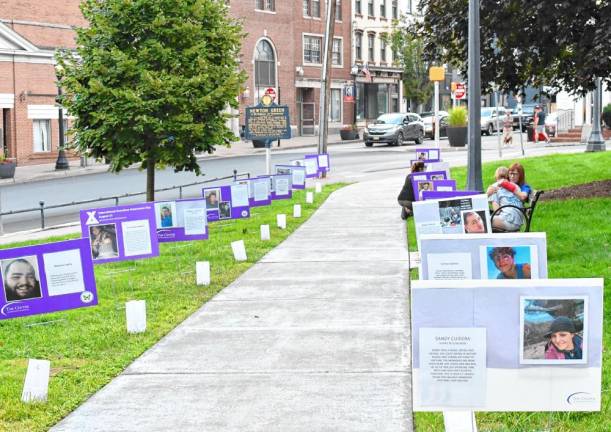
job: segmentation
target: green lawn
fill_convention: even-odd
[[[210,228],[210,239],[206,241],[161,244],[161,257],[146,260],[100,265],[95,267],[99,306],[11,320],[0,321],[0,431],[41,431],[46,430],[73,410],[88,397],[116,376],[130,363],[213,296],[229,284],[270,250],[282,241],[313,213],[332,191],[341,188],[342,183],[324,186],[323,194],[317,194],[313,205],[305,204],[305,192],[295,191],[292,200],[275,201],[271,206],[253,208],[251,219],[211,223]],[[52,367],[49,389],[49,401],[45,404],[22,404],[20,399],[28,358],[49,359]],[[124,302],[132,299],[146,299],[147,311],[147,332],[139,335],[126,334]],[[209,261],[211,266],[211,285],[206,287],[195,285],[195,261]],[[244,238],[248,256],[248,262],[236,263],[233,258],[230,242]],[[270,224],[271,241],[261,242],[259,228],[261,224]],[[287,230],[276,229],[276,216],[279,212],[287,214]],[[293,203],[302,203],[302,219],[292,218]],[[77,237],[73,235],[46,240],[53,241]],[[11,247],[42,242],[38,241],[11,245]]]
[[[610,255],[611,231],[608,224],[611,219],[611,198],[594,198],[562,201],[544,201],[539,203],[534,216],[531,231],[542,231],[547,233],[548,256],[548,270],[550,278],[576,278],[605,277],[604,307],[607,318],[611,309],[611,289],[608,281],[611,276],[611,262]],[[477,413],[477,419],[479,431],[512,432],[533,432],[537,431],[570,432],[582,431],[595,432],[611,432],[611,354],[609,350],[611,343],[611,320],[604,319],[603,354],[602,411],[598,413]],[[572,185],[610,178],[611,155],[607,153],[581,154],[548,156],[521,160],[526,172],[527,181],[536,189],[549,190]],[[443,420],[440,413],[415,413],[415,428],[417,432],[443,430]],[[491,183],[494,170],[501,164],[509,165],[510,161],[490,163],[484,165],[484,185]],[[452,170],[453,178],[458,179],[457,184],[465,184],[465,168]],[[413,222],[410,218],[409,226],[411,250],[416,250]],[[412,275],[417,278],[417,272],[413,270]]]

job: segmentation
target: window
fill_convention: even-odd
[[[392,17],[393,19],[397,19],[398,17],[398,1],[396,0],[392,0]]]
[[[380,17],[382,18],[386,18],[386,0],[380,0]]]
[[[332,65],[338,66],[342,66],[343,63],[342,58],[342,39],[336,38],[333,39],[332,58]]]
[[[322,37],[314,36],[304,36],[304,45],[303,49],[304,53],[304,63],[308,63],[321,64],[321,53]]]
[[[336,4],[335,19],[337,21],[342,21],[342,7],[341,0],[336,0]]]
[[[320,18],[320,0],[303,0],[303,15],[307,17],[315,17]]]
[[[257,45],[255,55],[255,84],[257,87],[262,86],[275,86],[276,84],[275,57],[273,49],[270,43],[266,40],[261,40]]]
[[[355,13],[361,15],[362,15],[362,4],[361,0],[356,0],[355,5]]]
[[[51,149],[51,124],[50,120],[33,120],[33,152],[49,152]]]
[[[275,11],[275,0],[256,0],[256,9],[259,10],[271,11]]]
[[[355,35],[355,56],[357,60],[362,60],[362,44],[363,34],[360,32],[356,32]]]
[[[387,48],[387,44],[386,35],[382,35],[380,39],[380,62],[386,62],[387,59],[386,54]]]
[[[368,0],[368,16],[373,17],[375,16],[374,11],[374,0]]]
[[[368,61],[373,62],[374,60],[374,50],[375,36],[373,33],[369,33],[368,36]]]
[[[342,100],[341,89],[331,89],[330,101],[329,120],[331,122],[337,122],[337,123],[341,122],[341,110]]]

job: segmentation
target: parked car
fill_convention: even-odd
[[[406,140],[412,140],[417,144],[421,144],[424,139],[424,125],[419,115],[412,113],[390,113],[380,115],[373,124],[368,125],[363,134],[363,138],[366,146],[369,147],[376,143],[384,143],[394,145],[403,145]]]
[[[492,135],[495,130],[502,131],[503,127],[503,120],[506,114],[506,111],[504,107],[482,107],[481,110],[480,122],[482,134]],[[498,116],[498,130],[497,127],[497,114]]]
[[[433,118],[434,112],[428,111],[420,114],[424,125],[425,136],[429,138],[434,138]],[[447,119],[448,113],[445,111],[438,111],[440,126],[440,136],[447,136],[446,130],[447,124]]]
[[[522,131],[525,132],[529,126],[532,127],[534,120],[533,118],[534,114],[534,109],[537,104],[536,103],[532,104],[523,104],[522,109],[521,115],[518,111],[517,108],[513,110],[513,126],[514,130],[519,129],[520,116],[522,120]]]
[[[558,115],[555,111],[554,113],[547,114],[545,120],[545,125],[546,133],[551,137],[555,137],[557,133],[558,119]]]

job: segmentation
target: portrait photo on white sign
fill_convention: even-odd
[[[2,274],[2,279],[4,290],[5,302],[28,300],[42,297],[38,264],[36,256],[22,256],[24,257],[13,258],[2,260],[0,263]]]

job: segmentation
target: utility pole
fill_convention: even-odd
[[[592,130],[587,143],[586,152],[604,151],[606,150],[605,141],[602,134],[600,125],[601,121],[601,110],[602,88],[601,78],[599,76],[596,80],[596,88],[593,93],[594,100],[593,109]]]
[[[326,30],[324,40],[323,65],[321,75],[319,121],[319,131],[318,154],[322,154],[327,153],[328,111],[331,79],[330,75],[332,62],[332,55],[336,4],[336,0],[326,0]],[[327,173],[323,173],[322,176],[325,177]]]
[[[468,108],[469,112],[468,135],[468,157],[467,190],[483,191],[482,171],[481,160],[481,132],[480,128],[481,106],[481,73],[480,69],[481,65],[480,60],[480,4],[479,0],[469,0],[468,41]]]

